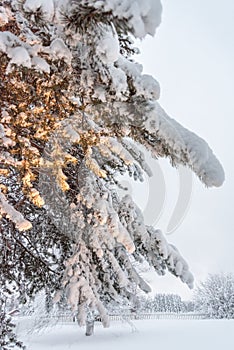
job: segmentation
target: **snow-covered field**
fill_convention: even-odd
[[[21,335],[21,339],[23,339],[29,350],[47,350],[51,349],[60,350],[92,350],[129,350],[160,349],[167,350],[171,349],[180,350],[210,350],[225,350],[234,349],[234,320],[143,320],[131,322],[132,328],[129,323],[116,322],[112,322],[110,328],[104,329],[100,326],[96,326],[94,336],[86,338],[84,329],[78,327],[77,324],[57,325],[49,330],[39,334],[27,335]]]

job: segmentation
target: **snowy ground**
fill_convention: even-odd
[[[25,343],[28,350],[47,350],[51,349],[58,350],[78,350],[129,350],[160,349],[167,350],[171,349],[180,350],[206,350],[234,349],[234,320],[143,320],[132,322],[133,328],[127,323],[117,322],[112,322],[111,327],[103,330],[102,326],[96,326],[95,331],[95,335],[87,338],[84,334],[84,329],[79,328],[76,324],[58,325],[40,334],[35,334],[28,336],[21,334],[21,338]]]

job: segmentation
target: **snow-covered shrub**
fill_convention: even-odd
[[[209,274],[205,281],[201,283],[199,287],[195,290],[194,299],[196,304],[196,308],[201,311],[207,314],[211,318],[219,318],[217,319],[226,318],[234,318],[234,275],[230,273],[228,274]]]

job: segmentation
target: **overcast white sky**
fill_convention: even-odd
[[[155,38],[149,37],[140,44],[142,54],[136,58],[144,65],[144,72],[153,75],[159,82],[161,86],[161,97],[159,102],[169,115],[179,121],[182,125],[195,132],[207,141],[225,168],[226,178],[225,184],[221,188],[207,189],[196,179],[194,179],[193,197],[187,215],[182,224],[168,239],[176,245],[189,263],[191,269],[197,280],[204,278],[208,272],[230,271],[234,272],[234,148],[234,66],[234,0],[228,0],[220,1],[216,0],[162,0],[163,8],[163,14],[162,23],[157,32]],[[168,215],[175,202],[175,194],[178,187],[176,171],[171,169],[163,164],[167,191],[167,200],[162,218],[157,225],[165,229]],[[164,277],[156,280],[157,291],[178,292],[184,297],[189,296],[186,288],[174,278],[168,278]],[[144,200],[147,183],[142,188],[141,196]]]

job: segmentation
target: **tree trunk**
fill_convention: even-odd
[[[88,336],[89,336],[93,335],[94,331],[94,320],[88,320],[90,321],[86,321],[86,331],[85,335]]]

